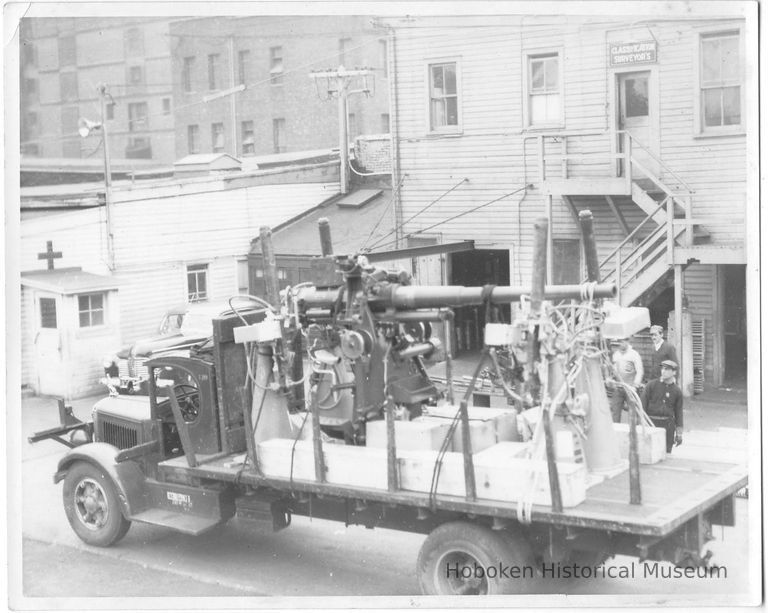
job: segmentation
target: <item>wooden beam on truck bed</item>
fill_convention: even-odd
[[[589,488],[585,502],[557,513],[542,505],[533,505],[531,516],[534,523],[578,527],[652,536],[665,536],[689,519],[720,500],[736,492],[747,484],[747,468],[742,465],[681,459],[670,457],[658,464],[641,466],[644,494],[642,505],[629,505],[629,482],[626,471]],[[402,490],[395,492],[305,481],[260,477],[248,467],[244,469],[230,462],[231,458],[224,457],[190,468],[184,458],[175,458],[159,463],[161,474],[190,476],[268,487],[288,493],[303,493],[382,502],[390,504],[430,508],[430,498],[427,494]],[[437,495],[432,498],[437,509],[489,517],[517,518],[518,503],[488,500],[468,501],[461,497]],[[670,492],[675,492],[676,499],[670,499]]]

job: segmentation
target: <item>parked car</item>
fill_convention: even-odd
[[[159,356],[177,355],[188,356],[191,348],[206,341],[213,333],[212,319],[232,311],[228,301],[184,304],[166,311],[158,327],[158,334],[152,337],[141,339],[124,346],[115,354],[104,359],[104,382],[111,390],[121,394],[147,393],[148,370],[145,364],[147,360]],[[239,300],[233,302],[234,306],[245,311],[253,309],[255,304]]]

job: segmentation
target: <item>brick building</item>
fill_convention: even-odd
[[[167,19],[147,18],[62,17],[58,18],[26,18],[21,20],[20,37],[21,151],[25,156],[78,158],[89,156],[99,145],[99,135],[95,134],[83,140],[78,134],[78,118],[85,117],[93,121],[100,121],[100,103],[97,87],[106,83],[110,97],[106,109],[112,157],[149,159],[171,163],[175,157],[172,103],[171,67]]]
[[[373,27],[371,17],[355,16],[202,17],[173,23],[171,29],[177,158],[194,153],[227,152],[237,157],[336,147],[339,139],[338,101],[322,99],[328,92],[317,92],[309,72],[339,68],[368,67],[372,69],[368,83],[372,95],[352,94],[348,100],[349,141],[362,134],[389,133],[389,123],[386,31]],[[243,90],[228,96],[225,91],[241,86]]]

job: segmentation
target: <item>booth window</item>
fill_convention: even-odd
[[[700,42],[700,98],[701,132],[718,132],[729,131],[740,128],[742,123],[742,101],[740,47],[740,31],[730,31],[702,35]]]
[[[198,302],[208,300],[207,290],[208,264],[187,265],[188,302]]]
[[[78,303],[79,325],[81,328],[86,327],[91,327],[104,325],[104,294],[100,293],[96,294],[87,294],[78,296]]]
[[[57,321],[56,300],[53,298],[39,298],[40,316],[40,327],[48,329],[57,329]]]
[[[562,124],[562,106],[560,58],[559,53],[547,53],[543,54],[529,55],[527,59],[527,125],[532,127]]]
[[[459,109],[457,67],[457,62],[448,62],[429,65],[429,124],[431,132],[457,132],[459,125]]]

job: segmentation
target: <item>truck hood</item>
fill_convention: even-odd
[[[139,396],[119,395],[121,396],[108,397],[101,400],[96,403],[93,410],[97,411],[101,414],[109,415],[133,421],[140,421],[150,419],[151,413],[150,400],[148,396]]]
[[[135,357],[148,357],[157,352],[177,348],[185,348],[204,340],[207,336],[186,336],[179,334],[175,334],[170,336],[159,336],[140,340],[131,345],[122,348],[117,354],[117,358],[127,359],[132,355]]]

